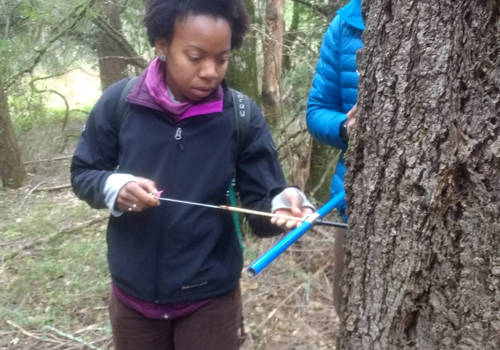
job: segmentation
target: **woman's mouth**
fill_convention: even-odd
[[[211,87],[196,87],[193,89],[205,92],[210,92],[214,89]]]
[[[193,93],[196,97],[201,99],[202,98],[206,97],[215,89],[211,87],[195,87],[193,88],[192,89]]]

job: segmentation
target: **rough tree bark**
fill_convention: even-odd
[[[284,18],[285,0],[267,0],[266,17],[266,34],[264,42],[264,64],[262,84],[262,105],[268,122],[272,130],[276,130],[279,120],[281,107],[280,86],[280,79],[282,70],[283,48],[284,22]]]
[[[114,83],[126,77],[127,60],[118,57],[127,56],[113,38],[105,31],[99,31],[96,42],[97,56],[98,56],[102,91]],[[117,32],[121,32],[120,6],[117,0],[100,0],[98,4],[98,8],[106,19],[108,24]]]
[[[260,98],[258,86],[257,53],[256,49],[257,45],[256,37],[251,32],[245,39],[243,47],[232,52],[230,59],[228,70],[226,74],[226,79],[231,87],[246,94],[254,101],[258,104],[260,104]],[[252,23],[256,23],[255,12],[255,7],[252,0],[245,0],[245,4],[248,12],[251,19]]]
[[[20,187],[27,176],[27,173],[21,160],[20,152],[15,137],[15,135],[11,120],[6,97],[4,91],[1,76],[0,77],[0,178],[4,187],[15,188]]]
[[[346,181],[350,214],[343,296],[343,324],[340,331],[338,349],[421,349],[491,350],[500,348],[500,246],[499,242],[500,192],[500,1],[494,0],[365,0],[362,5],[367,27],[363,37],[365,47],[358,55],[360,78],[358,120],[348,154],[348,175]]]

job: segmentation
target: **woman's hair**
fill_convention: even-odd
[[[147,33],[150,44],[154,47],[155,39],[164,38],[170,41],[173,37],[174,33],[174,26],[177,21],[181,21],[189,15],[207,15],[212,17],[225,19],[229,24],[232,30],[231,49],[242,47],[244,37],[249,27],[249,18],[244,4],[244,0],[147,0],[146,5],[146,13],[144,19],[144,23],[147,29]]]

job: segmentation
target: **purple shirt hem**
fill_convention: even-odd
[[[122,302],[139,313],[148,318],[155,319],[171,319],[189,315],[190,314],[212,301],[214,298],[197,301],[181,303],[167,304],[155,304],[144,301],[127,294],[121,290],[112,282],[112,290],[116,297]]]

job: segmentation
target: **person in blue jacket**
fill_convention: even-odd
[[[307,125],[313,137],[323,143],[341,150],[341,154],[332,180],[331,189],[332,196],[344,190],[344,176],[346,172],[346,167],[344,163],[344,155],[348,145],[349,135],[355,123],[356,115],[356,105],[358,90],[358,73],[356,67],[356,51],[363,46],[361,35],[365,27],[361,14],[361,0],[351,0],[348,4],[337,12],[324,37],[320,52],[320,55],[308,100],[307,117]],[[345,239],[345,230],[341,229],[337,231],[335,242],[334,273],[333,287],[334,291],[334,303],[338,314],[340,311],[340,302],[341,298],[340,281],[344,264],[344,257],[343,246]],[[336,207],[343,220],[347,222],[345,211],[347,206],[345,200]]]

